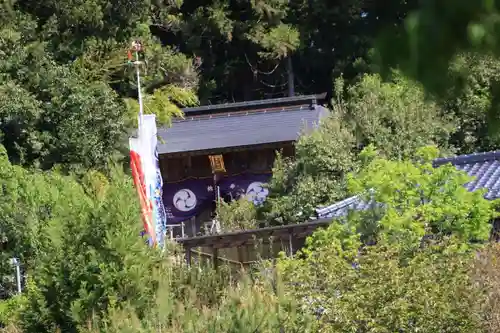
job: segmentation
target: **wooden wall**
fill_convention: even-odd
[[[271,171],[278,148],[283,151],[283,155],[289,157],[294,155],[294,148],[291,143],[282,147],[268,147],[259,149],[232,151],[223,153],[224,161],[228,174],[236,174],[244,172],[254,172],[258,173]],[[177,182],[187,178],[210,178],[212,175],[208,155],[180,156],[171,156],[160,155],[160,167],[163,177],[164,183]]]
[[[292,242],[292,252],[290,252],[290,245],[288,242],[281,240],[269,240],[258,242],[254,244],[240,246],[229,248],[219,249],[215,254],[211,247],[200,247],[191,249],[191,262],[193,263],[205,261],[208,265],[213,265],[213,256],[216,255],[219,266],[227,265],[237,270],[242,268],[247,269],[261,260],[265,260],[277,258],[280,252],[284,252],[288,256],[293,255],[305,245],[305,238],[301,237],[299,238],[294,238]]]

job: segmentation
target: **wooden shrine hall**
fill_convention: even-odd
[[[170,128],[158,128],[158,134],[160,138],[158,145],[159,162],[163,180],[163,201],[166,209],[170,236],[176,238],[189,238],[209,235],[214,229],[214,219],[215,203],[220,197],[227,201],[245,195],[256,203],[262,202],[268,193],[264,185],[270,178],[276,152],[281,151],[284,156],[290,157],[294,155],[294,143],[301,135],[317,128],[321,120],[329,114],[329,110],[319,104],[325,101],[326,94],[301,96],[204,106],[184,109],[184,118],[174,119]]]

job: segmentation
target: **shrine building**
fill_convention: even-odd
[[[163,200],[167,213],[168,225],[176,225],[174,236],[191,237],[208,233],[207,228],[214,214],[216,198],[222,198],[227,201],[245,195],[256,203],[263,202],[269,191],[262,185],[270,179],[276,152],[280,151],[287,157],[294,156],[294,144],[300,135],[315,129],[323,118],[329,114],[329,110],[319,104],[325,100],[326,94],[320,95],[302,96],[186,108],[182,119],[173,119],[171,128],[158,128],[159,141],[158,146],[159,161],[163,179]]]

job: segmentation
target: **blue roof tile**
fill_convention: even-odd
[[[359,195],[350,197],[327,207],[321,208],[316,209],[316,213],[318,218],[338,218],[347,216],[350,211],[363,211],[368,209],[372,206]]]
[[[475,191],[483,188],[488,190],[484,197],[489,200],[500,198],[500,151],[496,151],[494,152],[479,153],[448,158],[443,158],[437,159],[432,163],[436,167],[450,163],[456,167],[457,169],[465,171],[470,176],[475,178],[465,186],[470,191]]]
[[[249,112],[240,112],[190,117],[180,120],[174,121],[172,127],[167,129],[162,128],[157,131],[159,135],[165,143],[158,143],[158,154],[164,154],[186,152],[255,145],[278,142],[296,141],[303,130],[316,128],[320,120],[330,114],[327,109],[318,105],[311,106],[299,106],[274,110],[268,110]]]
[[[493,152],[478,153],[447,158],[440,158],[433,161],[434,168],[450,163],[460,170],[464,171],[470,176],[475,178],[470,182],[464,186],[470,191],[475,191],[479,189],[487,189],[485,196],[486,199],[491,200],[500,198],[500,151]],[[322,208],[318,208],[316,211],[318,218],[335,218],[347,216],[348,212],[352,210],[362,211],[368,209],[372,206],[358,195],[346,199],[329,206]]]

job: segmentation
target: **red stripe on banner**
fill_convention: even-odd
[[[152,203],[148,200],[146,192],[146,186],[144,178],[144,174],[142,170],[141,163],[140,155],[131,149],[130,153],[131,161],[131,165],[133,180],[140,200],[141,208],[141,213],[143,221],[144,228],[146,232],[151,237],[153,245],[156,244],[156,235],[153,222],[153,210]]]

